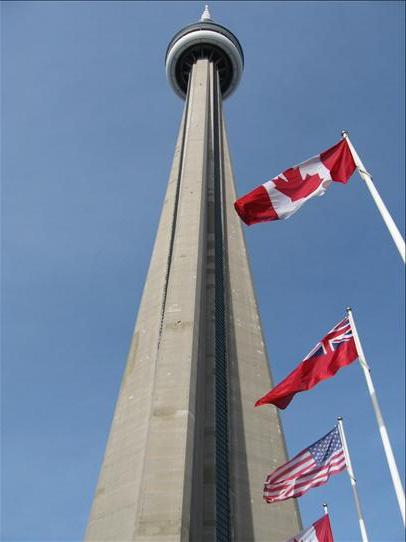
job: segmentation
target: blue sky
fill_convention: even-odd
[[[164,59],[167,43],[178,29],[198,19],[205,4],[198,2],[2,2],[3,241],[2,492],[2,541],[79,541],[83,536],[146,274],[172,158],[183,105],[165,80]],[[337,143],[341,130],[346,128],[400,229],[404,227],[404,2],[286,2],[210,2],[213,18],[236,33],[245,51],[245,70],[240,87],[224,105],[238,194],[242,194],[282,171]],[[362,180],[355,174],[347,186],[334,185],[323,198],[310,201],[290,220],[244,228],[274,381],[279,382],[344,314],[345,306],[352,306],[401,473],[404,478],[404,267]],[[355,363],[308,393],[299,395],[281,416],[291,456],[326,433],[342,414],[371,541],[403,541],[403,529],[375,421],[360,367]],[[298,500],[305,526],[322,515],[322,502],[328,501],[336,541],[360,540],[349,479],[343,473]]]

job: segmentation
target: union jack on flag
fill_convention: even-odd
[[[315,356],[322,356],[335,351],[344,343],[351,341],[353,337],[351,325],[347,316],[342,321],[329,331],[327,335],[314,347],[304,359],[306,360]]]

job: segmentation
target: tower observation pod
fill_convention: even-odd
[[[156,238],[135,327],[84,540],[127,542],[283,542],[301,530],[301,522],[295,499],[266,505],[262,495],[266,474],[287,461],[286,445],[276,407],[254,408],[254,402],[272,387],[264,341],[241,224],[233,206],[236,194],[221,102],[236,90],[243,73],[244,58],[240,43],[228,29],[214,22],[206,6],[200,21],[181,30],[170,40],[165,59],[166,72],[171,87],[185,103]]]
[[[168,45],[165,62],[167,77],[174,91],[182,98],[186,97],[189,78],[193,65],[200,59],[208,59],[215,67],[218,74],[221,93],[223,100],[232,94],[237,87],[243,72],[244,58],[241,46],[236,37],[226,28],[213,22],[207,6],[206,6],[199,23],[189,25],[177,33]]]

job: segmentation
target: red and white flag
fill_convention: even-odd
[[[320,519],[313,523],[311,527],[302,531],[293,538],[287,542],[334,542],[329,517],[327,513]]]
[[[337,371],[353,362],[358,356],[358,354],[351,326],[348,317],[346,317],[327,333],[327,335],[316,345],[299,365],[283,380],[270,391],[256,402],[255,406],[267,404],[273,404],[281,409],[285,409],[292,400],[295,394],[312,388],[320,382],[329,378],[335,375]]]
[[[318,155],[296,166],[286,170],[276,177],[253,190],[235,201],[234,206],[241,219],[248,225],[254,224],[259,222],[276,220],[288,218],[293,214],[308,200],[314,197],[323,195],[333,181],[347,183],[356,168],[356,166],[346,139],[342,139],[339,143]]]
[[[300,452],[291,460],[284,464],[268,475],[265,481],[263,496],[265,501],[269,503],[280,501],[295,497],[299,497],[305,493],[310,489],[325,484],[332,475],[337,474],[346,469],[346,463],[344,451],[338,428],[336,425],[333,430],[316,442]]]

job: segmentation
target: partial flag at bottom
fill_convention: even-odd
[[[312,524],[312,526],[304,530],[299,533],[293,538],[287,542],[334,542],[329,518],[328,513],[321,518]]]

